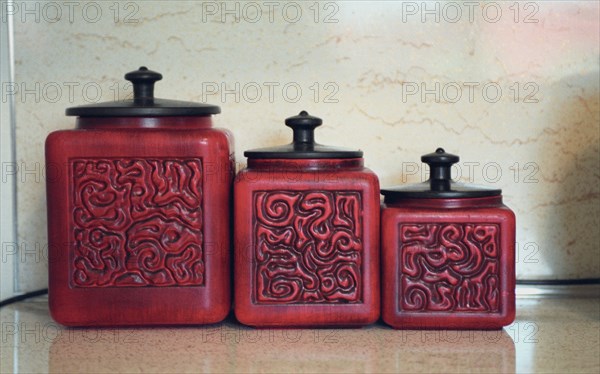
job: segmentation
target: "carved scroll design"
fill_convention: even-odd
[[[405,311],[442,312],[497,312],[500,307],[500,264],[499,225],[484,223],[462,224],[445,223],[433,224],[399,224],[400,241],[399,246],[400,264],[399,309]]]
[[[362,275],[361,271],[363,246],[362,209],[361,193],[357,191],[271,191],[254,193],[254,252],[255,302],[262,303],[362,303]]]
[[[205,266],[202,245],[202,164],[200,159],[99,159],[70,159],[70,166],[72,182],[70,195],[71,229],[73,251],[71,260],[72,274],[71,281],[73,287],[167,286],[203,286]]]

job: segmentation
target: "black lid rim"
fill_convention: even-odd
[[[432,190],[430,187],[430,180],[422,183],[409,185],[405,186],[386,188],[381,189],[381,193],[387,200],[416,199],[450,199],[471,198],[484,197],[501,196],[503,190],[476,185],[467,185],[450,180],[450,189],[444,191]]]
[[[484,190],[462,191],[395,191],[382,189],[381,193],[385,198],[384,202],[391,202],[408,199],[456,199],[473,198],[488,197],[501,196],[501,190]]]
[[[144,116],[203,116],[221,113],[220,107],[215,105],[173,100],[156,98],[154,99],[137,103],[133,100],[129,100],[99,103],[67,108],[65,112],[67,116],[94,117],[121,117]]]
[[[216,106],[208,106],[206,107],[128,107],[77,107],[67,108],[65,112],[66,116],[93,117],[124,117],[147,116],[157,117],[166,116],[207,116],[221,113],[220,107]]]
[[[289,152],[263,151],[258,150],[254,151],[245,151],[244,156],[250,159],[338,159],[363,158],[363,151],[333,151],[329,152],[325,151],[319,152],[307,152],[299,151]]]

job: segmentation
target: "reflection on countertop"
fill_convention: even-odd
[[[203,327],[99,329],[67,329],[53,322],[48,314],[47,297],[30,300],[0,308],[2,331],[0,372],[241,372],[509,372],[600,372],[600,298],[526,298],[517,300],[517,320],[502,331],[482,331],[394,330],[382,324],[356,329],[255,329],[242,326],[230,319],[221,324]]]

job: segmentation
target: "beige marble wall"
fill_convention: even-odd
[[[243,163],[242,150],[288,142],[291,135],[282,120],[304,109],[324,119],[324,126],[316,132],[320,143],[363,148],[367,165],[380,176],[382,186],[422,180],[420,156],[442,146],[462,157],[457,170],[463,180],[503,188],[506,203],[517,213],[518,277],[524,279],[600,277],[599,224],[599,23],[597,2],[512,2],[482,3],[360,2],[233,2],[130,1],[126,2],[75,2],[73,6],[63,3],[30,2],[15,11],[16,93],[20,181],[18,185],[19,241],[23,249],[19,277],[24,290],[46,285],[46,219],[43,174],[43,141],[50,131],[74,127],[74,119],[63,116],[65,107],[126,96],[128,89],[121,76],[143,64],[165,76],[155,89],[159,97],[208,102],[221,105],[223,113],[215,118],[217,126],[229,128],[235,133],[238,162]],[[3,98],[13,89],[3,84]]]

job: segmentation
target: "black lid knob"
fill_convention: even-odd
[[[143,101],[146,102],[153,101],[154,97],[154,86],[155,82],[161,80],[162,76],[160,73],[149,70],[146,66],[141,66],[138,70],[127,73],[124,77],[133,84],[134,98],[135,103]]]
[[[301,111],[299,115],[290,117],[285,120],[285,125],[293,129],[293,143],[296,145],[300,145],[315,144],[314,137],[314,132],[315,128],[322,125],[322,119],[314,116],[309,115],[306,111]]]
[[[220,108],[217,106],[192,102],[164,99],[154,97],[154,86],[155,82],[162,79],[162,74],[149,70],[147,67],[143,66],[137,70],[125,74],[125,79],[133,83],[134,99],[129,99],[117,101],[112,101],[67,108],[66,114],[71,116],[90,117],[126,117],[149,116],[155,117],[176,116],[206,116],[220,113]]]
[[[426,154],[421,157],[421,161],[428,164],[430,168],[430,185],[432,191],[450,191],[451,187],[451,166],[459,161],[459,156],[447,153],[443,148],[438,148],[434,153]]]
[[[414,184],[381,189],[381,193],[385,196],[385,203],[395,203],[403,201],[405,199],[450,199],[473,198],[496,196],[501,196],[501,190],[472,185],[467,185],[453,181],[451,178],[451,166],[459,161],[459,156],[451,154],[445,152],[443,148],[438,148],[435,152],[421,156],[421,161],[428,164],[430,168],[430,176],[429,180],[423,183]]]
[[[245,151],[244,155],[249,158],[254,159],[301,159],[352,158],[361,158],[363,155],[362,151],[357,151],[317,144],[314,138],[314,132],[316,127],[321,126],[323,122],[321,118],[309,115],[306,111],[302,111],[298,115],[290,117],[285,120],[285,125],[293,129],[293,142],[282,146],[263,148]]]

